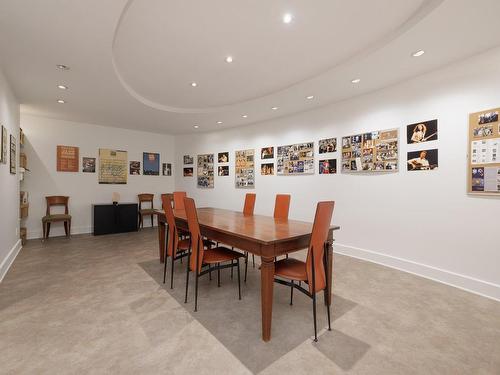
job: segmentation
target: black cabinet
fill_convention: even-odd
[[[93,234],[98,235],[127,232],[136,231],[138,230],[138,203],[120,203],[118,204],[96,204],[92,205],[93,227]]]

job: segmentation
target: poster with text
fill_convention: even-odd
[[[160,154],[158,153],[143,152],[143,175],[158,176],[159,176],[160,172]]]
[[[67,146],[57,145],[57,172],[78,172],[79,168],[79,148],[72,146]]]
[[[128,162],[127,151],[107,149],[99,149],[99,174],[98,176],[99,184],[127,184],[127,164]]]

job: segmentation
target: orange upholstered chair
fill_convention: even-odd
[[[185,303],[187,302],[189,279],[189,272],[195,272],[195,306],[194,311],[197,312],[198,278],[203,275],[211,272],[217,270],[218,274],[218,286],[220,286],[220,269],[237,267],[238,283],[238,293],[240,301],[241,299],[241,292],[240,277],[239,258],[243,257],[243,254],[234,251],[227,248],[218,246],[212,249],[206,250],[200,230],[195,203],[192,198],[184,198],[184,204],[190,233],[191,245],[191,251],[189,252],[188,259],[186,282]]]
[[[173,192],[174,208],[176,210],[183,210],[184,208],[184,199],[187,195],[187,193],[183,191],[175,191],[177,192]]]
[[[335,201],[327,201],[325,202],[319,202],[317,206],[306,262],[291,258],[280,260],[275,263],[275,277],[274,281],[291,287],[291,293],[290,304],[293,304],[293,288],[297,289],[312,299],[313,303],[313,312],[315,339],[317,341],[316,299],[316,293],[325,289],[327,285],[326,272],[327,258],[328,254],[325,249],[327,239],[334,208]],[[327,304],[328,328],[331,331],[330,314],[330,306]],[[308,284],[308,290],[302,288],[301,283],[304,282]]]
[[[256,198],[256,194],[254,193],[246,193],[243,211],[244,216],[245,215],[253,215],[254,211],[255,204]]]
[[[287,194],[277,194],[276,197],[275,202],[274,215],[273,215],[275,219],[281,219],[286,220],[288,219],[289,211],[291,196]]]

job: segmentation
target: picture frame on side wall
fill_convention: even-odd
[[[143,152],[143,175],[158,176],[160,175],[160,153]]]
[[[17,163],[16,154],[16,141],[15,137],[11,134],[10,137],[10,173],[12,174],[16,174],[16,167]]]
[[[4,164],[8,163],[7,162],[7,151],[8,147],[7,138],[7,130],[2,124],[1,128],[1,132],[0,136],[1,138],[0,149],[1,147],[0,154],[0,162]]]

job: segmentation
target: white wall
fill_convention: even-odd
[[[18,174],[10,174],[10,153],[7,151],[7,164],[0,164],[0,281],[2,280],[7,271],[21,247],[19,236],[19,187]],[[0,124],[7,128],[8,135],[8,139],[12,133],[16,138],[17,144],[17,157],[19,153],[19,105],[2,71],[0,69]],[[9,139],[6,147],[10,147]]]
[[[500,198],[470,197],[466,193],[467,130],[469,113],[500,106],[500,50],[496,49],[483,55],[387,89],[316,110],[247,127],[213,133],[181,136],[176,138],[176,190],[185,190],[196,199],[199,206],[215,206],[241,210],[246,190],[234,188],[234,150],[274,146],[321,139],[327,137],[339,137],[381,129],[400,127],[400,172],[392,174],[355,175],[347,174],[303,176],[260,176],[258,170],[256,178],[256,213],[272,215],[275,193],[292,193],[290,218],[312,221],[317,200],[333,199],[337,202],[333,220],[343,228],[336,234],[336,251],[399,268],[495,298],[500,300],[500,243],[498,239],[500,219]],[[425,172],[407,172],[405,162],[407,150],[416,148],[405,144],[405,125],[435,118],[439,119],[439,140],[425,145],[430,148],[439,147],[439,170]],[[215,189],[196,189],[196,178],[182,178],[182,155],[187,154],[214,153],[230,151],[230,177],[215,177]],[[260,164],[260,157],[256,156],[257,171]],[[338,166],[342,156],[337,152]],[[361,77],[365,81],[371,77]]]
[[[70,195],[70,213],[72,217],[72,234],[92,232],[91,211],[91,204],[111,202],[112,191],[120,193],[121,202],[137,202],[137,193],[155,193],[155,208],[160,208],[160,194],[173,191],[175,177],[163,176],[128,176],[127,185],[112,185],[98,184],[98,165],[95,173],[81,173],[81,157],[95,157],[98,164],[98,148],[120,149],[128,151],[128,160],[142,161],[142,152],[160,152],[160,163],[174,163],[174,140],[172,136],[79,123],[25,115],[21,115],[21,126],[25,134],[26,151],[29,171],[26,175],[23,189],[29,192],[30,207],[29,216],[26,222],[29,238],[37,238],[42,236],[41,218],[46,214],[45,195]],[[56,172],[56,149],[57,145],[79,146],[80,172]],[[50,236],[64,234],[63,226],[52,225]],[[143,225],[151,225],[147,217]]]

